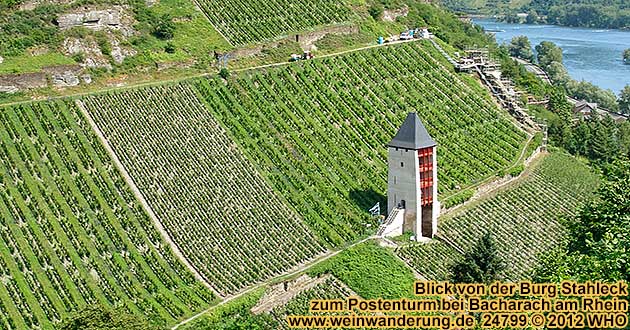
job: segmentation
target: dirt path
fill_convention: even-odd
[[[217,75],[217,72],[206,72],[204,73],[194,74],[171,79],[155,80],[134,83],[124,86],[118,86],[81,92],[73,93],[51,97],[44,99],[26,100],[4,103],[0,103],[0,107],[31,103],[36,102],[55,100],[60,99],[75,98],[88,95],[99,94],[115,91],[119,91],[166,84],[180,82],[192,79]],[[387,47],[393,45],[410,42],[416,42],[423,39],[413,39],[409,40],[396,41],[388,43],[365,46],[346,50],[334,53],[327,54],[316,57],[316,59],[321,58],[326,58],[378,47]],[[240,72],[281,66],[290,64],[290,62],[278,62],[269,64],[231,70],[233,72]]]
[[[122,175],[125,182],[129,186],[137,200],[140,202],[146,213],[147,213],[162,237],[172,249],[174,253],[192,273],[197,280],[213,291],[216,296],[221,297],[202,276],[197,271],[188,261],[175,243],[171,239],[152,209],[145,199],[129,174],[113,150],[105,136],[92,118],[82,102],[76,99],[75,103],[88,122],[92,129],[96,134],[101,143],[104,147],[115,165]]]
[[[210,307],[207,309],[187,319],[182,321],[171,328],[172,329],[176,329],[206,314],[216,308],[229,302],[268,285],[282,277],[291,277],[303,272],[327,260],[352,247],[370,240],[378,238],[374,236],[370,236],[336,251],[330,251],[323,255],[307,263],[293,271],[257,284],[246,289],[236,294],[226,298],[219,303]]]

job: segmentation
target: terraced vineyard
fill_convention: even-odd
[[[234,0],[225,1],[197,0],[196,2],[207,16],[212,24],[235,46],[258,42],[282,36],[292,32],[300,32],[317,26],[348,21],[350,17],[350,9],[343,1],[325,0],[306,0],[295,3],[285,0],[276,0],[266,1],[256,0],[252,1]]]
[[[355,239],[366,231],[367,209],[378,201],[383,201],[386,188],[387,157],[385,145],[391,139],[409,111],[416,111],[438,143],[440,192],[444,193],[477,181],[509,165],[518,156],[526,135],[516,128],[507,114],[494,105],[485,91],[480,90],[478,85],[444,69],[444,60],[430,44],[418,42],[361,51],[339,56],[289,65],[264,71],[256,71],[230,78],[226,83],[218,78],[198,79],[195,85],[206,100],[212,113],[230,132],[236,141],[257,164],[273,185],[303,216],[315,231],[332,245]]]
[[[320,253],[324,250],[297,214],[280,199],[210,114],[188,84],[174,85],[139,89],[123,92],[87,97],[82,101],[165,229],[191,264],[221,296],[234,293],[247,286],[282,273]]]
[[[473,205],[456,214],[441,220],[439,234],[465,251],[486,232],[490,231],[497,241],[500,254],[507,262],[508,268],[505,274],[508,279],[515,280],[527,278],[536,261],[536,256],[543,251],[553,248],[564,235],[564,229],[558,220],[562,217],[574,214],[578,205],[587,200],[597,188],[599,179],[588,167],[570,156],[558,153],[553,153],[545,158],[530,175],[515,186],[500,192]],[[439,241],[428,244],[413,245],[398,250],[398,254],[420,273],[432,279],[446,279],[449,265],[459,256],[453,247]]]
[[[88,125],[71,102],[49,101],[0,109],[0,329],[53,328],[56,323],[73,311],[97,303],[126,307],[131,312],[144,315],[151,319],[168,324],[205,308],[216,298],[210,290],[201,285],[175,257],[122,179]]]
[[[332,276],[324,282],[308,290],[303,291],[292,299],[285,305],[273,309],[270,313],[279,326],[279,329],[289,329],[287,324],[286,317],[292,315],[312,315],[309,311],[309,301],[316,299],[323,300],[345,299],[350,296],[357,296],[345,284]],[[322,315],[320,312],[318,315]]]

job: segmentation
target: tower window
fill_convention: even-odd
[[[404,167],[404,162],[401,162],[401,167]]]

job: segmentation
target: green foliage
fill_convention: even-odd
[[[413,273],[405,264],[394,256],[392,252],[379,246],[376,242],[369,241],[345,250],[338,255],[313,267],[308,274],[316,275],[330,273],[347,285],[360,296],[367,299],[374,299],[379,298],[390,299],[413,296],[413,284],[415,280]]]
[[[85,59],[85,54],[82,52],[78,53],[77,53],[73,55],[72,54],[72,58],[75,62],[79,63],[83,63]]]
[[[431,44],[417,42],[370,49],[329,58],[317,59],[245,74],[233,75],[227,82],[217,78],[199,80],[194,83],[208,103],[210,110],[230,132],[236,142],[257,165],[276,190],[296,209],[319,236],[331,245],[336,246],[370,234],[375,223],[366,210],[383,198],[382,191],[386,187],[387,149],[383,146],[391,139],[409,111],[417,111],[440,148],[438,176],[440,192],[453,192],[461,187],[473,184],[509,166],[517,156],[526,136],[515,127],[505,113],[496,108],[485,90],[472,78],[443,70],[444,58]]]
[[[528,172],[513,185],[492,195],[485,197],[441,218],[439,233],[449,244],[437,239],[430,244],[411,245],[398,250],[398,255],[405,260],[419,273],[432,280],[447,280],[449,276],[449,265],[455,263],[460,257],[459,253],[452,245],[456,246],[465,251],[472,250],[472,246],[486,233],[490,232],[500,244],[496,246],[497,253],[506,264],[506,269],[501,275],[512,281],[528,279],[536,263],[534,256],[547,252],[560,244],[565,231],[561,223],[561,218],[574,215],[579,205],[588,199],[597,188],[599,179],[584,162],[569,155],[556,152],[544,157],[542,161],[532,163],[533,170]]]
[[[30,47],[41,45],[45,45],[54,49],[59,45],[62,39],[54,22],[62,9],[62,6],[52,5],[42,5],[33,10],[22,11],[12,10],[0,10],[0,55],[7,57],[21,55]]]
[[[493,54],[500,62],[502,75],[509,78],[515,82],[516,86],[523,90],[540,99],[545,98],[549,92],[550,86],[545,83],[534,74],[526,70],[526,68],[510,57],[507,47],[501,45]]]
[[[382,17],[384,11],[384,7],[380,4],[373,4],[368,8],[368,12],[372,18],[376,20],[380,20]]]
[[[196,320],[185,325],[180,329],[187,330],[264,330],[277,328],[277,321],[267,314],[255,315],[249,311],[261,298],[265,289],[257,289],[255,291],[242,296],[217,307]]]
[[[488,284],[502,279],[501,275],[506,267],[504,263],[497,252],[497,245],[492,235],[487,231],[479,240],[470,250],[466,252],[461,260],[451,266],[451,281],[455,283],[484,283]]]
[[[24,1],[22,0],[0,0],[0,9],[12,9],[16,7]]]
[[[171,16],[167,14],[165,14],[158,17],[156,22],[154,25],[153,33],[156,37],[160,39],[165,40],[173,38],[176,28]]]
[[[538,13],[533,9],[532,9],[527,12],[526,23],[529,24],[534,24],[538,23],[539,19]]]
[[[573,3],[566,4],[561,0],[534,0],[530,6],[533,7],[537,6],[544,2],[552,3],[550,7],[544,6],[541,9],[547,13],[547,23],[571,26],[602,28],[612,28],[621,29],[630,27],[630,7],[622,0],[617,0],[607,1],[606,4],[602,3],[597,3],[591,4],[584,0]]]
[[[513,38],[508,46],[509,54],[514,57],[515,57],[529,61],[534,61],[534,56],[531,44],[529,40],[526,36],[518,36]]]
[[[174,54],[176,51],[176,46],[171,42],[169,42],[165,45],[164,50],[164,51],[170,54]]]
[[[13,279],[2,284],[12,295],[0,295],[1,317],[17,329],[41,328],[51,330],[55,319],[69,317],[70,312],[82,309],[96,301],[124,304],[133,315],[143,315],[153,324],[166,325],[206,308],[215,298],[212,292],[199,283],[171,251],[113,164],[108,154],[72,100],[51,100],[46,102],[24,104],[0,108],[0,183],[3,187],[0,196],[0,268],[5,275]],[[82,329],[90,323],[89,315],[96,314],[120,323],[129,319],[128,328],[136,323],[118,311],[110,312],[89,309],[68,323]],[[30,272],[38,272],[38,276],[30,276]]]
[[[570,135],[562,146],[572,153],[585,156],[597,162],[601,162],[606,163],[618,158],[624,158],[628,159],[628,147],[626,143],[630,138],[630,133],[627,122],[619,123],[614,122],[609,116],[601,120],[598,116],[594,116],[589,119],[578,122],[572,129]]]
[[[309,302],[314,299],[323,300],[344,299],[355,294],[343,283],[334,277],[329,277],[323,282],[307,290],[301,292],[284,305],[274,308],[270,313],[276,321],[279,326],[272,328],[275,330],[289,330],[286,319],[288,315],[315,315],[338,314],[334,313],[309,312],[310,305]],[[272,329],[270,326],[268,329]]]
[[[616,111],[618,107],[616,95],[611,90],[604,90],[590,82],[584,81],[576,82],[578,81],[570,80],[565,86],[567,93],[577,99],[583,99],[592,102],[598,103],[599,106],[613,111]]]
[[[630,85],[626,85],[622,91],[620,92],[618,104],[619,104],[619,111],[626,114],[630,114]]]
[[[572,79],[569,74],[567,70],[561,62],[553,61],[547,66],[545,70],[553,83],[559,86],[566,86]]]
[[[561,88],[557,87],[552,90],[552,91],[549,97],[548,109],[557,116],[554,120],[548,123],[549,127],[549,137],[551,141],[559,145],[565,145],[571,137],[571,125],[573,121],[573,106],[567,99],[565,92]]]
[[[478,26],[465,23],[459,20],[457,16],[451,12],[447,11],[440,7],[421,1],[407,1],[409,8],[409,12],[407,16],[398,18],[399,22],[410,27],[421,27],[426,26],[433,34],[453,47],[464,50],[469,47],[479,47],[493,44],[492,37],[484,33],[482,29]]]
[[[544,41],[535,47],[537,54],[537,59],[540,66],[544,69],[548,68],[550,64],[554,62],[563,63],[563,58],[562,49],[556,45],[552,42]]]
[[[15,73],[36,72],[47,66],[54,65],[74,64],[75,60],[63,54],[56,52],[48,52],[48,53],[36,56],[27,55],[5,58],[3,63],[0,66],[0,74],[9,73]]]
[[[629,64],[630,64],[630,48],[625,50],[624,51],[622,56],[624,63]]]
[[[292,33],[298,33],[319,26],[336,23],[343,23],[350,19],[351,11],[345,2],[333,0],[303,0],[298,3],[288,0],[269,2],[262,0],[247,1],[237,0],[221,1],[203,0],[198,3],[212,23],[228,40],[232,45],[242,45],[255,43],[288,35]]]
[[[153,325],[146,320],[136,315],[130,314],[122,307],[111,309],[102,305],[91,305],[72,315],[59,326],[59,330],[162,330],[166,329],[165,327]]]
[[[519,175],[525,170],[525,166],[522,164],[520,164],[510,169],[508,173],[510,176],[515,177]]]
[[[99,31],[99,32],[95,33],[95,38],[98,45],[102,53],[103,54],[107,56],[111,56],[111,50],[112,52],[111,45],[109,39],[105,33]]]
[[[225,68],[221,68],[221,70],[219,72],[219,76],[223,79],[228,79],[230,75],[230,74],[229,70]]]
[[[136,23],[132,26],[138,32],[129,38],[112,31],[95,31],[82,27],[76,27],[66,30],[60,30],[56,23],[56,19],[61,13],[73,11],[80,6],[101,7],[99,1],[83,0],[65,4],[40,4],[33,10],[4,9],[0,3],[0,55],[6,60],[0,67],[0,72],[19,73],[37,71],[46,66],[76,63],[71,57],[62,54],[62,43],[65,38],[94,39],[105,56],[111,53],[110,35],[114,35],[125,47],[130,46],[137,51],[137,55],[126,58],[123,64],[112,63],[116,72],[135,73],[137,68],[154,68],[156,62],[179,61],[183,62],[195,59],[196,68],[207,69],[212,65],[209,55],[213,50],[226,50],[231,48],[200,11],[196,10],[192,2],[185,0],[163,0],[148,8],[143,0],[130,0],[125,2],[130,8]],[[27,50],[33,47],[48,49],[47,53],[32,57]],[[121,4],[120,0],[116,0],[108,4]]]
[[[226,295],[235,293],[250,285],[273,277],[319,254],[324,248],[291,206],[278,196],[258,172],[255,166],[235,145],[219,122],[215,120],[190,84],[181,83],[89,96],[81,100],[109,142],[121,149],[118,153],[130,176],[147,183],[140,188],[144,197],[155,206],[155,211],[172,240],[200,274],[205,277],[216,291]],[[152,157],[142,162],[130,161],[134,154],[143,154],[152,150]],[[151,120],[146,118],[155,118],[155,122],[165,123],[157,135]],[[196,218],[184,227],[180,219]],[[199,161],[181,162],[191,157],[191,151]],[[239,226],[226,226],[225,223],[239,223]],[[145,175],[151,169],[151,178]],[[125,121],[124,127],[116,124]]]
[[[255,315],[250,312],[250,307],[243,306],[230,310],[228,313],[224,313],[221,318],[214,320],[203,318],[194,322],[191,326],[182,328],[184,329],[207,330],[261,330],[276,329],[279,323],[269,315],[264,313],[259,315]]]
[[[543,263],[537,271],[537,279],[543,281],[565,279],[614,281],[619,280],[630,281],[630,260],[627,252],[630,246],[630,161],[617,161],[604,168],[604,175],[606,179],[598,191],[598,196],[585,206],[574,219],[568,221],[569,232],[566,244],[561,248],[555,251],[553,256],[543,259]]]
[[[445,208],[450,208],[457,205],[462,204],[467,201],[474,196],[474,190],[467,189],[460,192],[459,192],[453,196],[448,198],[443,204],[444,209]]]

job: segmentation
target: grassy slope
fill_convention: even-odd
[[[338,255],[314,267],[307,272],[313,276],[325,273],[331,273],[361,297],[368,299],[375,299],[379,298],[390,299],[413,296],[413,284],[415,280],[412,271],[389,250],[381,247],[375,241],[368,241],[343,251]]]
[[[588,199],[596,188],[599,180],[589,167],[571,156],[559,153],[553,153],[542,160],[523,180],[508,188],[472,204],[441,219],[439,234],[464,250],[468,249],[484,232],[491,231],[497,240],[501,255],[508,265],[505,276],[512,280],[526,279],[536,262],[536,256],[556,245],[564,233],[560,218],[574,214],[578,205]],[[431,279],[445,279],[448,275],[448,267],[459,255],[454,248],[440,241],[433,241],[428,244],[411,245],[398,250],[398,254],[420,273]]]
[[[444,192],[455,191],[457,187],[477,182],[508,166],[518,155],[526,136],[512,124],[507,114],[494,106],[487,93],[478,89],[477,83],[442,69],[443,60],[433,47],[423,43],[414,43],[373,49],[266,70],[240,74],[225,82],[215,78],[197,80],[195,84],[208,103],[210,110],[248,155],[259,167],[277,191],[281,192],[319,235],[334,245],[353,240],[368,232],[365,225],[370,222],[366,210],[379,200],[385,208],[387,158],[385,144],[391,139],[409,111],[417,111],[438,144],[440,190]]]
[[[212,26],[203,14],[188,0],[163,0],[146,10],[152,13],[157,17],[168,14],[175,22],[174,37],[170,40],[160,40],[151,34],[151,27],[142,22],[136,26],[137,34],[129,38],[127,46],[135,49],[139,53],[121,65],[116,65],[118,75],[122,72],[132,72],[132,69],[143,67],[143,70],[150,69],[158,62],[179,61],[194,61],[205,68],[209,67],[214,59],[211,55],[213,50],[224,50],[232,48]],[[12,9],[0,14],[0,31],[6,29],[11,32],[5,34],[0,40],[5,49],[0,48],[0,55],[5,58],[5,62],[0,65],[0,73],[19,73],[39,71],[42,67],[63,64],[72,64],[77,63],[72,57],[62,54],[62,42],[65,37],[75,34],[71,31],[60,31],[54,24],[53,20],[59,14],[72,9],[74,5],[56,5],[49,8],[54,8],[55,12],[51,14],[41,9],[18,12]],[[26,51],[16,51],[22,43],[32,44],[31,48],[36,47],[48,48],[48,52],[42,55],[32,56]],[[177,50],[172,54],[165,52],[164,48],[169,43],[173,44]],[[96,7],[105,7],[119,1],[102,1]],[[80,32],[83,36],[95,34],[87,29]],[[46,36],[42,38],[42,32],[36,34],[31,31],[45,29]],[[30,24],[35,27],[29,30],[26,24]],[[18,24],[14,24],[15,20],[19,20]]]
[[[94,135],[71,102],[58,101],[0,109],[0,256],[0,328],[25,328],[38,325],[46,329],[52,328],[54,323],[83,306],[96,303],[124,305],[130,310],[160,323],[170,324],[181,318],[208,306],[215,298],[212,293],[200,284],[173,255],[125,184]]]

